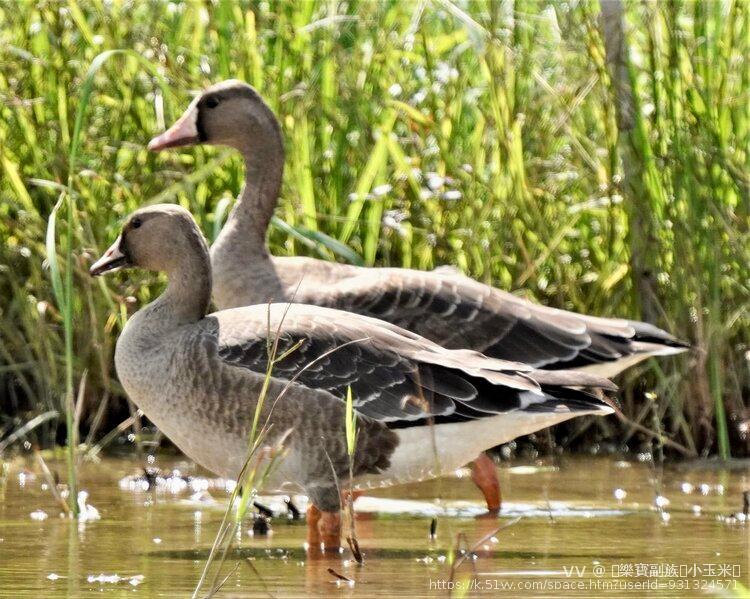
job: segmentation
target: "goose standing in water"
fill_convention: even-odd
[[[476,350],[492,357],[525,363],[538,368],[588,370],[608,378],[651,356],[669,355],[684,352],[688,345],[651,324],[629,320],[592,317],[538,305],[459,274],[442,271],[423,272],[411,269],[358,267],[302,257],[273,257],[266,248],[266,231],[278,200],[284,164],[283,140],[277,118],[255,90],[243,82],[232,80],[212,86],[196,98],[173,126],[148,144],[151,151],[194,144],[225,145],[240,151],[246,163],[246,180],[241,195],[210,251],[214,277],[214,300],[219,309],[276,301],[290,301],[334,308],[382,319],[408,329],[447,348]],[[491,514],[500,508],[500,489],[494,464],[484,453],[472,464],[472,477],[484,495]]]
[[[133,212],[113,245],[89,270],[95,276],[130,266],[166,273],[169,282],[164,293],[129,319],[116,344],[115,363],[119,379],[133,402],[189,457],[221,476],[237,477],[246,458],[254,414],[268,368],[269,346],[278,331],[278,349],[260,419],[271,424],[265,443],[271,446],[283,439],[284,452],[267,479],[267,491],[285,491],[290,484],[309,495],[312,505],[308,522],[308,542],[338,549],[340,533],[340,481],[348,481],[349,467],[345,428],[346,396],[351,389],[358,433],[352,463],[354,489],[408,482],[447,473],[462,466],[488,448],[579,415],[612,413],[613,405],[604,393],[615,388],[607,379],[576,371],[538,371],[528,366],[494,359],[469,350],[449,350],[392,324],[355,314],[317,306],[294,304],[263,304],[207,313],[211,298],[211,266],[206,242],[190,213],[177,205],[156,205]]]

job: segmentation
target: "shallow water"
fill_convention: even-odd
[[[742,492],[750,487],[750,466],[741,463],[723,471],[706,465],[665,468],[659,484],[652,465],[606,458],[564,458],[556,464],[503,464],[499,469],[505,504],[500,520],[476,519],[482,512],[480,498],[465,472],[461,476],[384,490],[358,499],[357,535],[366,559],[363,567],[355,565],[348,550],[339,559],[307,560],[303,548],[306,527],[283,516],[272,519],[272,534],[265,538],[252,537],[249,522],[238,537],[237,551],[228,558],[226,571],[239,564],[218,596],[236,597],[273,596],[447,596],[451,581],[449,555],[460,534],[467,548],[505,524],[459,567],[453,582],[469,586],[468,596],[510,595],[523,596],[741,596],[750,572],[750,525],[731,515],[742,510]],[[140,490],[143,480],[125,478],[143,471],[137,460],[111,459],[82,467],[81,482],[102,519],[75,523],[59,517],[60,510],[33,464],[11,463],[0,489],[0,597],[122,596],[185,597],[192,593],[221,520],[229,493],[214,481],[172,479],[150,491]],[[160,469],[179,468],[182,474],[201,474],[188,463],[162,457]],[[282,513],[284,504],[271,497],[261,500]],[[428,539],[432,518],[437,517],[437,539]],[[338,583],[329,568],[355,581]],[[301,509],[305,499],[295,498]]]

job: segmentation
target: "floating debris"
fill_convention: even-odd
[[[433,517],[431,521],[430,529],[429,534],[429,539],[434,541],[436,539],[437,519],[438,518]]]
[[[30,512],[30,516],[32,520],[40,521],[44,521],[48,518],[48,514],[44,511],[40,509]]]
[[[156,481],[158,474],[158,470],[154,468],[145,468],[144,471],[144,481],[143,481],[146,485],[146,490],[150,490],[156,486]],[[149,460],[149,463],[153,463],[153,456],[148,456]]]
[[[114,584],[125,582],[133,586],[137,586],[144,581],[144,575],[124,576],[124,577],[117,574],[105,574],[101,573],[98,575],[87,575],[87,583]]]
[[[267,536],[271,529],[268,517],[264,516],[263,514],[259,514],[253,519],[252,533],[250,533],[254,536]]]
[[[274,512],[269,508],[257,501],[253,501],[253,506],[259,511],[261,515],[267,518],[271,518],[274,516]]]
[[[36,475],[31,472],[27,470],[25,470],[18,473],[18,483],[20,487],[24,487],[28,483],[32,482],[36,479]]]
[[[627,494],[627,493],[623,488],[618,488],[614,490],[614,497],[619,501],[621,501],[626,498]]]
[[[46,578],[49,580],[54,581],[55,581],[62,578],[67,578],[64,576],[62,576],[55,573],[49,573]]]
[[[172,475],[162,480],[167,492],[173,494],[177,494],[185,491],[189,487],[190,479],[186,477],[183,477],[179,471],[175,470]]]
[[[279,559],[287,561],[291,556],[290,550],[278,547],[274,549],[266,548],[263,552],[263,556],[267,559],[275,560]],[[249,557],[248,560],[254,560],[256,557]]]
[[[336,578],[335,582],[339,587],[342,583],[346,583],[350,587],[354,587],[355,582],[351,579],[338,573],[332,568],[328,568],[327,572]]]
[[[298,520],[302,517],[299,510],[294,503],[291,497],[285,496],[284,499],[284,503],[286,504],[288,512],[292,520]]]
[[[688,482],[684,482],[680,485],[681,491],[685,494],[692,494],[695,489],[694,485]]]
[[[725,524],[732,525],[744,525],[747,520],[747,517],[743,513],[739,512],[734,514],[726,515],[717,515],[716,519],[721,522]]]
[[[661,495],[658,495],[655,499],[655,505],[659,508],[663,508],[669,505],[670,503],[669,499]]]
[[[187,501],[191,503],[206,506],[212,506],[218,503],[207,491],[198,491],[192,495]]]
[[[726,524],[735,525],[739,524],[743,525],[750,520],[750,491],[743,491],[743,504],[742,511],[727,516],[723,515],[716,516],[718,520]]]
[[[133,491],[148,491],[151,489],[151,485],[146,477],[140,478],[126,477],[120,480],[119,485],[122,490]]]
[[[219,490],[231,493],[236,485],[236,481],[220,478],[212,478],[192,476],[186,476],[176,469],[170,472],[163,472],[156,468],[148,467],[143,470],[142,474],[124,476],[119,482],[119,487],[123,490],[137,493],[151,491],[175,495],[185,492],[195,493],[210,490]]]
[[[157,537],[152,539],[152,542],[156,544],[160,544],[162,543],[162,539]]]
[[[94,506],[87,503],[89,496],[89,492],[83,490],[78,493],[77,500],[79,510],[78,521],[93,521],[100,520],[101,516],[98,510]]]

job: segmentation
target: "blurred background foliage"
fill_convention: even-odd
[[[192,210],[209,239],[214,236],[243,181],[242,163],[232,152],[201,148],[154,155],[144,145],[182,112],[194,91],[225,78],[242,78],[258,88],[279,116],[286,140],[287,160],[281,201],[269,240],[274,254],[347,259],[316,232],[347,244],[363,263],[429,269],[449,263],[478,279],[551,306],[605,316],[646,317],[696,345],[692,354],[643,365],[622,378],[625,419],[575,423],[557,433],[557,442],[572,446],[642,449],[656,442],[681,455],[746,454],[750,376],[750,4],[740,0],[708,2],[625,2],[624,37],[618,40],[618,15],[608,30],[598,3],[529,1],[455,2],[448,0],[315,2],[55,0],[0,3],[0,437],[43,412],[64,410],[65,356],[61,310],[52,292],[45,252],[45,233],[52,208],[70,180],[75,210],[72,229],[74,381],[80,398],[75,418],[89,442],[111,430],[129,411],[111,365],[115,338],[128,313],[153,298],[160,288],[154,278],[133,273],[104,281],[88,278],[87,266],[113,239],[123,216],[145,202],[178,202]],[[64,441],[63,418],[49,417],[34,432],[39,442]],[[87,101],[74,167],[69,173],[75,114]],[[95,57],[104,60],[85,101],[80,91]],[[58,225],[58,248],[64,248],[65,228]],[[129,49],[127,53],[100,56],[110,49]]]

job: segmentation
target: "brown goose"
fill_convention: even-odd
[[[278,200],[284,161],[283,143],[278,120],[259,94],[247,83],[231,80],[210,87],[193,101],[178,121],[166,132],[150,141],[149,148],[155,150],[194,144],[226,145],[241,151],[246,163],[246,185],[211,251],[214,280],[214,299],[219,309],[294,298],[297,302],[329,307],[383,319],[417,333],[448,348],[469,348],[496,358],[512,360],[547,369],[571,368],[590,370],[608,378],[649,357],[684,352],[687,345],[653,325],[637,321],[593,317],[541,306],[448,270],[427,272],[394,268],[365,268],[300,257],[271,257],[265,243],[266,230]],[[491,512],[500,506],[499,486],[494,466],[485,455],[473,464],[473,478],[484,494]]]
[[[493,359],[469,350],[449,350],[392,324],[356,314],[315,306],[296,304],[255,305],[206,314],[211,298],[211,266],[206,242],[188,211],[176,205],[156,205],[133,212],[116,241],[89,271],[95,276],[129,266],[167,273],[168,283],[164,294],[130,318],[117,342],[115,357],[117,375],[131,399],[188,456],[221,476],[236,477],[244,463],[252,420],[267,369],[269,335],[279,334],[279,346],[261,419],[270,421],[269,446],[283,438],[285,451],[267,481],[268,491],[303,490],[315,506],[308,521],[309,542],[338,548],[340,495],[336,480],[348,481],[349,463],[345,432],[345,404],[348,388],[352,391],[358,434],[353,458],[354,489],[389,485],[436,476],[462,466],[487,448],[579,415],[612,413],[613,407],[603,392],[615,388],[608,380],[577,371],[537,371],[529,366]]]

